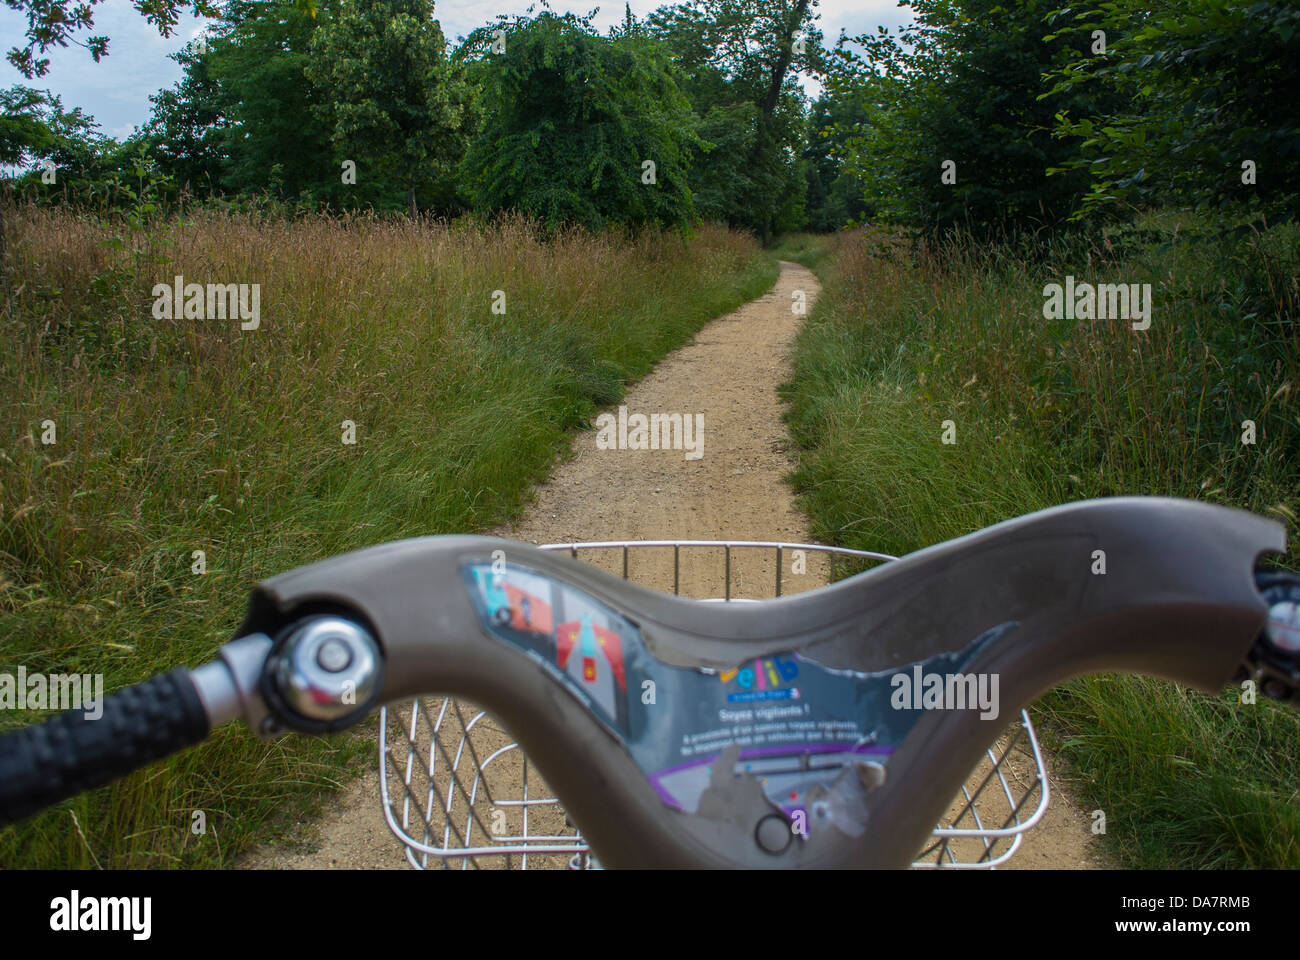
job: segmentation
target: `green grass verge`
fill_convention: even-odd
[[[779,260],[796,262],[816,272],[828,261],[832,253],[834,241],[833,235],[825,234],[805,234],[800,233],[782,235],[769,251]]]
[[[1300,337],[1296,336],[1300,234],[1290,227],[1238,243],[1180,240],[1167,220],[1148,222],[1147,233],[1115,234],[1096,247],[1047,247],[1029,258],[961,243],[918,251],[860,231],[833,239],[829,258],[804,237],[777,248],[818,268],[825,287],[798,341],[792,379],[783,387],[801,457],[794,481],[820,540],[901,554],[1025,513],[1072,500],[1120,494],[1158,494],[1219,502],[1274,516],[1288,525],[1290,567],[1300,567],[1295,511],[1300,490]],[[1069,765],[1086,804],[1107,814],[1107,843],[1121,864],[1134,868],[1300,867],[1300,717],[1270,702],[1243,706],[1234,692],[1209,697],[1144,677],[1102,677],[1077,680],[1049,694],[1036,705],[1051,744]],[[1106,282],[1152,283],[1155,306],[1150,330],[1141,335],[1119,321],[1080,322],[1043,320],[1043,286],[1069,275]],[[1245,419],[1256,422],[1257,444],[1240,443]],[[956,423],[957,444],[940,443],[944,420]]]
[[[672,235],[598,236],[576,233],[540,243],[526,225],[425,227],[386,221],[274,220],[209,213],[142,229],[33,208],[9,209],[0,384],[0,672],[103,673],[108,691],[178,665],[208,661],[241,621],[247,591],[258,579],[325,556],[401,537],[479,530],[517,514],[577,429],[709,320],[765,292],[776,280],[776,262],[746,236],[707,226],[686,244]],[[359,769],[365,738],[342,736],[263,743],[231,725],[200,747],[0,832],[0,867],[216,867],[318,808],[325,793]],[[188,282],[260,283],[261,327],[244,333],[233,320],[154,320],[152,286],[178,274]],[[2,710],[0,728],[33,721],[35,714]],[[356,444],[343,444],[343,421],[355,423]],[[206,815],[206,833],[191,833],[195,810]],[[192,572],[197,550],[205,552],[206,573]],[[43,444],[44,422],[53,421],[55,443]]]

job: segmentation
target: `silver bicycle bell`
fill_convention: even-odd
[[[376,641],[362,626],[344,617],[326,615],[313,618],[298,625],[285,640],[272,669],[272,679],[284,705],[302,717],[312,721],[327,722],[338,720],[363,708],[372,700],[379,675],[379,651]]]

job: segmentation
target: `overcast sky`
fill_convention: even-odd
[[[74,46],[50,52],[51,68],[46,77],[28,81],[5,60],[0,60],[0,88],[20,84],[48,90],[63,97],[64,108],[80,107],[95,118],[103,132],[121,139],[146,120],[150,112],[149,96],[177,82],[182,71],[168,56],[201,32],[205,20],[184,15],[172,37],[164,40],[132,6],[130,0],[105,0],[95,7],[95,27],[85,35],[105,35],[110,38],[109,55],[96,65],[84,48]],[[851,35],[874,31],[880,23],[894,28],[909,19],[907,10],[900,8],[897,0],[819,0],[820,26],[829,41],[835,39],[843,27]],[[435,14],[450,42],[502,14],[511,15],[526,11],[529,0],[446,0],[435,5]],[[26,18],[7,7],[0,7],[0,45],[6,53],[25,34]],[[624,2],[600,3],[596,23],[604,30],[623,19]],[[552,0],[551,9],[586,14],[598,5],[596,0],[573,4]],[[634,14],[641,17],[663,4],[664,0],[630,0]]]

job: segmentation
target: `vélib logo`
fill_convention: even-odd
[[[793,658],[784,659],[778,656],[773,657],[756,659],[751,666],[747,665],[720,672],[719,679],[725,685],[734,680],[740,691],[727,694],[727,702],[739,702],[774,699],[799,699],[799,692],[797,688],[781,686],[793,682],[800,672]]]

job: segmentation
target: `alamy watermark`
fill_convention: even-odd
[[[50,930],[58,932],[130,932],[134,940],[148,940],[151,936],[152,898],[139,896],[107,897],[83,896],[74,888],[68,897],[58,897],[51,900]]]
[[[83,710],[87,720],[98,720],[103,715],[103,674],[57,674],[29,673],[21,665],[16,674],[0,673],[0,709],[35,710]]]
[[[154,285],[150,294],[155,298],[152,314],[155,319],[239,319],[241,331],[256,330],[260,324],[260,284],[213,284],[185,283],[183,275],[176,275],[172,285],[161,283]]]
[[[1120,319],[1133,321],[1132,330],[1145,330],[1150,327],[1152,304],[1152,284],[1103,284],[1076,283],[1074,276],[1066,276],[1065,284],[1049,283],[1043,287],[1043,318],[1048,319]]]
[[[890,684],[894,689],[890,699],[891,706],[897,710],[981,710],[980,717],[985,720],[996,719],[999,715],[999,674],[944,674],[923,672],[921,665],[916,663],[910,673],[900,672],[891,677]]]
[[[683,450],[685,460],[700,460],[703,455],[704,414],[675,413],[629,414],[627,406],[619,406],[617,416],[606,412],[597,416],[595,423],[597,428],[596,445],[599,450]]]

